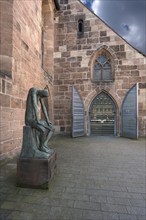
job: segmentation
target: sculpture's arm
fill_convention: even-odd
[[[33,93],[32,96],[32,102],[34,110],[34,112],[36,117],[37,123],[39,120],[39,114],[38,109],[37,98],[36,93]]]
[[[46,120],[48,124],[52,124],[49,119],[46,107],[45,106],[44,101],[40,98],[41,107],[44,114]]]

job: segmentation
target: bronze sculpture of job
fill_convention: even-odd
[[[35,129],[36,131],[36,141],[38,146],[38,150],[49,154],[53,153],[53,150],[48,147],[48,143],[54,132],[54,128],[52,124],[49,119],[47,111],[44,103],[43,98],[48,97],[48,90],[46,89],[41,90],[33,87],[33,88],[30,89],[27,98],[26,106],[25,119],[25,124]],[[43,120],[42,118],[41,120],[41,115],[39,109],[39,104],[40,102],[41,109],[44,116]]]

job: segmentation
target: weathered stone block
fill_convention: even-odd
[[[124,52],[117,52],[116,54],[118,59],[121,59],[126,58],[126,53]]]
[[[105,31],[100,31],[100,36],[107,36],[107,32]]]
[[[87,42],[88,44],[93,43],[98,43],[99,42],[98,38],[91,38],[87,39]]]
[[[15,98],[12,97],[11,100],[11,107],[14,108],[21,108],[21,99]]]
[[[59,91],[68,91],[68,86],[60,86],[59,89]]]
[[[139,83],[139,88],[142,89],[146,89],[146,83]]]
[[[91,49],[93,47],[90,45],[86,45],[81,47],[83,48],[81,49]]]
[[[109,42],[110,41],[110,37],[101,37],[100,40],[101,44],[103,42]]]
[[[17,186],[22,187],[33,188],[37,188],[48,189],[50,181],[51,181],[54,175],[56,168],[56,159],[57,155],[58,154],[54,153],[47,159],[27,158],[18,158],[17,163]]]
[[[131,71],[131,76],[139,76],[139,71],[135,70],[137,71]]]
[[[89,32],[89,37],[94,37],[92,38],[99,37],[99,32],[97,31],[93,31],[95,32]]]
[[[73,62],[72,64],[71,62],[71,67],[80,67],[80,62]]]
[[[125,45],[120,45],[120,51],[124,51],[125,49]]]
[[[119,52],[119,45],[113,45],[115,46],[110,46],[113,50],[117,52],[118,50]]]
[[[61,56],[62,54],[62,57],[70,57],[70,52],[62,52]]]
[[[10,107],[10,96],[2,94],[0,94],[0,106],[6,107]]]

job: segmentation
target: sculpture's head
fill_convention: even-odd
[[[38,95],[41,97],[48,97],[49,93],[48,95],[48,90],[46,89],[42,90],[40,90],[38,91]]]

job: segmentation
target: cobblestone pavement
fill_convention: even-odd
[[[0,220],[64,220],[112,220],[146,220],[145,211],[146,207],[145,198],[145,173],[146,169],[145,140],[137,140],[139,141],[115,137],[86,137],[71,139],[73,138],[59,136],[55,136],[52,141],[52,145],[57,151],[58,158],[57,165],[58,166],[56,175],[51,184],[49,190],[33,189],[22,188],[16,187],[16,158],[5,165],[1,167],[0,188]]]

